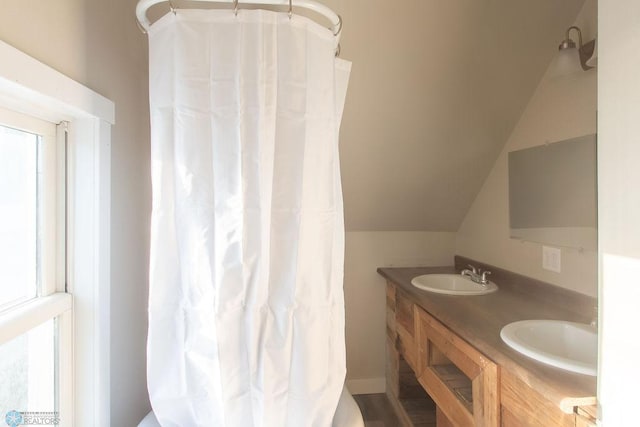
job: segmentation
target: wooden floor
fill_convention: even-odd
[[[353,396],[361,410],[365,424],[365,427],[397,427],[401,425],[399,419],[397,418],[393,409],[385,394],[362,394]]]

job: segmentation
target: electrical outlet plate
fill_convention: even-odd
[[[543,246],[542,249],[542,265],[543,269],[559,273],[561,272],[561,250],[558,248]]]

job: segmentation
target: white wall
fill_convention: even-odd
[[[150,202],[148,111],[146,48],[146,38],[136,27],[134,15],[135,1],[125,0],[100,1],[96,0],[74,0],[56,1],[23,0],[3,3],[0,15],[0,39],[10,44],[114,101],[116,106],[116,125],[112,128],[111,165],[112,189],[111,234],[111,419],[112,425],[134,426],[149,409],[146,385],[146,306]]]
[[[509,238],[508,183],[508,169],[507,162],[508,152],[596,132],[596,70],[560,77],[554,77],[552,63],[526,108],[460,227],[456,241],[456,253],[592,296],[597,295],[597,255],[595,251],[580,252],[574,249],[561,249],[562,273],[556,273],[542,269],[542,244],[523,242]],[[597,7],[596,0],[587,0],[575,23],[581,28],[585,41],[593,39],[596,33]],[[564,37],[564,32],[557,34],[558,44]],[[573,22],[567,22],[566,27],[570,26]],[[548,48],[555,49],[555,45]]]
[[[447,232],[347,232],[346,237],[345,272],[346,339],[347,347],[347,385],[353,394],[384,392],[385,384],[384,378],[385,374],[386,304],[385,280],[375,272],[378,267],[436,266],[453,265],[455,233]]]
[[[600,287],[600,318],[599,399],[602,423],[606,427],[634,425],[638,422],[633,410],[637,405],[637,385],[640,381],[640,370],[637,363],[640,347],[636,332],[640,326],[640,282],[640,83],[640,3],[636,0],[623,0],[614,2],[601,2],[599,12],[599,53],[598,102],[599,150],[598,155],[599,177],[599,201]]]

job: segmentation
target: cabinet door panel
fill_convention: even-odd
[[[427,313],[420,309],[415,309],[419,318],[417,340],[419,369],[421,373],[418,379],[437,404],[446,419],[456,426],[485,426],[497,427],[499,423],[498,366]]]
[[[507,371],[503,371],[501,378],[501,402],[503,409],[509,411],[518,422],[517,424],[502,424],[506,426],[515,425],[522,427],[573,427],[575,424],[574,414],[568,414],[563,412],[556,406],[539,393],[534,390],[513,375]]]

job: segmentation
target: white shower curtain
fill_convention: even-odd
[[[230,10],[182,10],[164,17],[149,30],[153,200],[150,273],[148,357],[148,382],[151,404],[162,426],[268,426],[279,427],[330,426],[345,377],[343,278],[344,227],[338,151],[338,133],[351,63],[335,58],[336,41],[330,31],[304,17],[260,10],[240,10],[237,16]]]

